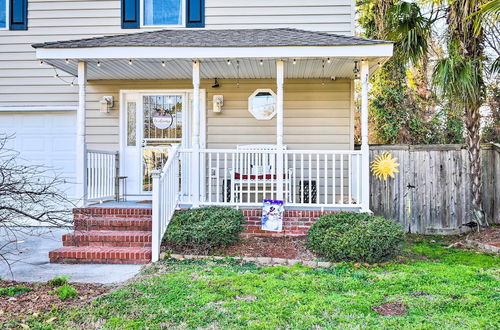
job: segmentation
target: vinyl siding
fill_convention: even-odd
[[[327,81],[323,87],[320,80],[297,80],[285,80],[284,95],[284,142],[291,149],[348,149],[352,147],[351,113],[352,101],[351,82],[347,80]],[[248,98],[257,88],[270,88],[276,91],[274,80],[241,80],[238,89],[235,80],[219,80],[221,87],[217,89],[211,88],[213,81],[202,81],[201,88],[206,89],[206,139],[208,148],[233,148],[238,144],[276,144],[276,118],[269,120],[257,120],[248,112],[247,103]],[[121,89],[191,89],[191,81],[134,81],[114,80],[112,81],[95,81],[89,83],[87,101],[87,141],[89,148],[113,150],[119,150],[119,102],[116,102],[109,114],[99,113],[99,99],[105,95],[112,95],[118,101]],[[222,113],[213,113],[211,101],[214,95],[224,95],[224,105]]]
[[[40,67],[31,44],[40,42],[83,38],[96,36],[144,31],[152,28],[144,28],[140,30],[123,30],[120,26],[120,0],[29,0],[28,17],[28,31],[0,30],[0,106],[10,105],[19,106],[39,105],[56,106],[73,106],[77,104],[77,87],[70,87],[69,84],[73,78],[57,72],[66,82],[54,78],[55,70],[45,64]],[[289,27],[346,34],[353,34],[353,0],[231,0],[206,0],[206,28],[256,28]]]

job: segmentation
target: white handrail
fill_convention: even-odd
[[[87,192],[86,201],[102,201],[116,198],[117,190],[117,176],[119,175],[118,160],[118,152],[88,149],[86,153],[86,159],[85,161],[87,174],[86,177]]]
[[[159,257],[161,241],[171,219],[174,214],[179,202],[180,181],[179,183],[181,169],[180,164],[180,155],[178,151],[178,145],[174,145],[169,152],[167,161],[162,170],[156,170],[152,171],[153,184],[152,193],[152,262],[158,261]]]

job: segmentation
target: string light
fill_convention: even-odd
[[[71,87],[74,87],[74,83],[73,80],[70,84]]]
[[[69,59],[65,59],[66,64],[69,64]]]
[[[59,78],[59,75],[56,73],[54,76],[54,78]]]
[[[263,60],[261,58],[260,63],[261,67],[263,64]]]
[[[132,59],[129,59],[129,60],[128,64],[131,65],[133,65]]]
[[[228,66],[229,65],[231,65],[231,61],[229,58],[227,61]]]
[[[101,66],[101,62],[99,61],[97,61],[97,67],[100,67]]]
[[[297,62],[296,59],[293,59],[293,64],[294,66]]]
[[[162,61],[161,63],[162,67],[165,67],[166,65],[165,61]]]
[[[40,65],[43,65],[44,63],[44,61],[42,60],[40,60]]]
[[[331,63],[331,59],[329,58],[327,58],[327,63],[330,64]]]

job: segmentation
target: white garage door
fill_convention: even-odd
[[[22,158],[34,165],[41,165],[48,166],[68,182],[64,187],[61,187],[69,197],[74,197],[75,193],[74,183],[75,181],[75,154],[76,132],[76,113],[71,111],[61,111],[59,112],[0,112],[0,134],[14,135],[14,139],[10,141],[9,148],[13,149],[20,152]]]

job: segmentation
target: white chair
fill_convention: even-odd
[[[237,145],[238,152],[233,162],[233,168],[229,170],[231,171],[230,194],[226,197],[234,201],[242,202],[242,200],[245,196],[247,202],[259,202],[258,197],[260,194],[265,199],[267,194],[275,195],[277,187],[277,174],[276,169],[277,149],[277,145],[261,144],[256,145]],[[284,169],[283,176],[284,191],[286,200],[290,200],[290,181],[291,176],[288,170]],[[288,149],[284,145],[283,150]]]

